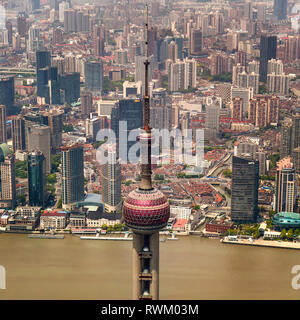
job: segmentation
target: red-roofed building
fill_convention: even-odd
[[[188,220],[186,219],[177,219],[172,228],[174,232],[175,231],[182,232],[182,231],[186,231],[187,224]]]
[[[40,226],[42,229],[46,229],[50,228],[55,229],[64,229],[66,226],[66,218],[67,212],[60,209],[55,209],[51,211],[45,210],[43,214],[41,215],[40,220]]]
[[[205,227],[206,227],[206,232],[211,232],[218,233],[222,234],[226,232],[227,230],[232,228],[234,224],[232,223],[221,221],[214,221],[210,223],[207,223]]]

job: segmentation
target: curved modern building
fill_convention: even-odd
[[[1,145],[0,143],[0,162],[3,162],[6,156],[7,156],[12,153],[12,151],[6,143],[2,143]]]
[[[291,212],[280,212],[276,214],[275,214],[272,220],[272,222],[275,227],[282,228],[290,229],[291,228],[300,228],[300,214]]]

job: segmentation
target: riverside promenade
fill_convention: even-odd
[[[226,237],[219,242],[221,242],[225,244],[247,245],[252,246],[270,247],[273,248],[293,249],[295,249],[300,250],[300,243],[289,242],[285,241],[263,240],[262,239],[252,240],[253,241],[246,239],[239,239],[235,241],[233,240],[228,240]]]

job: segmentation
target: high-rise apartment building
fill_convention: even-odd
[[[85,123],[86,127],[86,136],[88,136],[93,140],[91,141],[96,141],[97,135],[100,129],[108,128],[107,117],[105,116],[100,116],[102,117],[98,117],[90,118],[86,119]]]
[[[216,54],[213,54],[211,58],[210,70],[212,75],[217,75],[228,72],[232,72],[233,64],[233,58],[229,56],[222,54],[218,54],[220,53]]]
[[[300,147],[296,147],[298,148],[294,148],[292,152],[292,157],[294,164],[296,172],[299,176],[300,172]]]
[[[59,86],[59,88],[62,94],[63,98],[61,99],[61,103],[65,102],[69,104],[76,102],[77,102],[80,97],[80,73],[76,72],[72,73],[68,73],[62,74],[58,76]]]
[[[59,3],[59,22],[62,23],[64,22],[64,11],[68,9],[69,9],[69,2],[63,1]]]
[[[237,74],[237,78],[236,85],[241,88],[253,88],[253,93],[256,94],[259,92],[259,74],[257,73],[252,72],[250,73],[249,74],[244,71],[242,72]]]
[[[291,155],[292,153],[292,121],[290,118],[286,118],[282,124],[281,129],[280,149],[280,159],[285,158]]]
[[[276,59],[277,45],[277,36],[261,35],[260,42],[260,73],[259,71],[260,77],[260,81],[265,82],[267,81],[268,61],[272,59]]]
[[[164,104],[160,105],[153,105],[150,109],[150,124],[152,128],[159,129],[159,130],[166,129],[171,130],[172,124],[172,105],[170,104]]]
[[[251,98],[252,100],[253,94],[253,88],[251,87],[247,88],[243,88],[231,86],[231,100],[232,100],[236,97],[238,97],[242,99],[243,101],[243,116],[245,116],[249,109],[249,102]]]
[[[46,168],[46,174],[49,174],[51,171],[51,135],[49,126],[43,125],[35,124],[26,128],[27,132],[26,131],[28,142],[28,148],[27,146],[28,151],[38,151],[42,152],[45,158]]]
[[[285,49],[284,56],[284,60],[289,62],[292,61],[300,59],[300,36],[298,35],[294,35],[296,36],[289,36],[285,39],[285,43],[284,48]]]
[[[280,95],[287,95],[289,92],[291,75],[282,74],[276,75],[274,72],[267,75],[267,89],[269,93],[276,93]]]
[[[14,103],[15,99],[14,82],[14,77],[0,77],[0,105],[5,105],[6,107],[6,111],[7,115],[15,114],[14,113]]]
[[[87,61],[85,64],[85,88],[90,91],[93,92],[97,92],[101,93],[103,86],[103,65],[101,62],[95,61]]]
[[[294,167],[290,157],[281,159],[277,164],[276,183],[276,191],[275,212],[295,212],[297,207],[297,178]]]
[[[17,29],[18,33],[21,37],[25,37],[27,33],[27,20],[25,16],[23,15],[19,15],[17,19]]]
[[[114,128],[117,136],[121,137],[128,137],[129,133],[133,130],[138,130],[142,127],[143,119],[143,108],[141,99],[121,99],[119,102],[118,115],[116,115],[119,121],[125,121],[127,128],[121,128],[120,132],[117,130],[120,128]],[[127,146],[127,156],[130,149],[137,141],[128,141]],[[123,155],[122,151],[119,156],[123,159],[125,158],[125,150]]]
[[[269,96],[257,95],[250,100],[249,107],[248,119],[257,127],[261,128],[266,126],[272,123],[278,123],[279,119],[279,107],[280,99],[275,96]]]
[[[92,93],[87,91],[83,92],[82,92],[80,96],[81,104],[81,114],[84,116],[88,116],[92,111],[93,104],[93,100]]]
[[[274,4],[273,11],[275,18],[276,16],[278,20],[285,20],[287,16],[287,0],[274,0]]]
[[[241,156],[245,154],[249,155],[253,159],[257,158],[256,157],[257,150],[258,148],[257,144],[254,143],[250,141],[245,141],[247,142],[240,142],[237,146],[237,153],[234,155],[239,156]]]
[[[169,91],[185,90],[189,88],[195,88],[196,86],[196,61],[193,59],[185,59],[182,61],[178,60],[174,63],[170,63],[169,67],[168,76]]]
[[[296,148],[300,146],[300,114],[294,114],[292,118],[293,123],[292,126],[292,138],[291,136],[292,142],[291,140],[292,145],[292,149]]]
[[[16,190],[15,167],[15,159],[14,155],[6,144],[1,144],[0,147],[0,187],[1,185],[0,194],[0,208],[14,209],[16,205]]]
[[[243,51],[237,51],[235,54],[235,61],[236,65],[238,64],[242,66],[246,66],[247,60],[247,53]]]
[[[267,153],[263,152],[260,151],[256,153],[256,160],[260,161],[259,162],[259,176],[265,176],[266,174],[266,154]]]
[[[43,154],[39,151],[33,151],[28,154],[27,162],[28,182],[29,206],[36,206],[45,207],[47,193],[46,186],[46,167],[45,158]]]
[[[11,121],[11,131],[13,146],[13,151],[15,152],[18,150],[25,150],[26,146],[25,129],[25,122],[22,116],[18,115],[19,116],[14,116]]]
[[[258,211],[258,198],[259,176],[259,165],[258,161],[252,159],[246,156],[240,157],[233,156],[232,165],[232,178],[231,201],[231,220],[238,223],[256,222]]]
[[[48,116],[48,125],[50,129],[51,139],[51,147],[54,151],[60,148],[62,144],[62,140],[63,122],[63,112],[56,109],[51,109],[48,113],[47,118]]]
[[[240,120],[240,121],[243,120],[243,99],[237,96],[238,97],[234,97],[231,102],[231,114],[232,118]]]
[[[193,55],[198,56],[196,55],[201,55],[202,51],[203,43],[203,38],[201,29],[195,29],[193,28],[191,32],[190,43],[190,54]]]
[[[119,160],[117,156],[117,152],[114,148],[114,145],[105,145],[105,156],[107,159],[106,163],[102,165],[101,170],[102,197],[102,200],[105,206],[105,212],[118,212],[121,208],[122,201],[121,194],[121,170]]]
[[[75,206],[77,202],[84,200],[84,171],[83,166],[84,162],[83,153],[83,145],[75,144],[71,146],[62,147],[62,199],[63,207],[67,209],[71,209]]]
[[[104,56],[104,48],[105,34],[105,30],[104,26],[95,25],[93,28],[93,36],[92,34],[93,40],[93,51],[95,56],[98,57]]]
[[[0,105],[0,144],[2,143],[6,143],[7,141],[7,136],[6,119],[6,106],[4,105]]]

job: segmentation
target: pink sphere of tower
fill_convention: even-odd
[[[130,192],[123,205],[123,215],[126,225],[134,230],[141,232],[148,232],[160,230],[166,226],[170,215],[170,208],[169,203],[163,193],[157,189],[153,188],[152,190],[147,190],[137,189]]]

